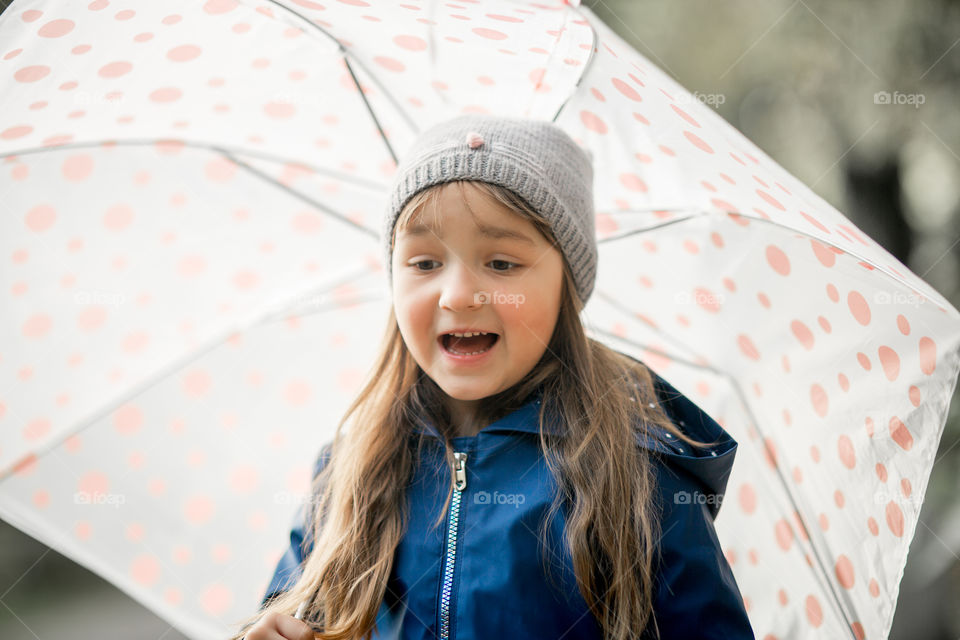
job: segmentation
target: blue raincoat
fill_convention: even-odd
[[[538,447],[539,391],[522,407],[480,430],[475,436],[453,438],[459,468],[451,469],[444,459],[442,440],[429,420],[416,427],[434,437],[408,491],[409,527],[396,551],[386,595],[378,613],[374,639],[419,640],[429,638],[455,638],[459,640],[503,640],[509,638],[583,640],[602,640],[601,628],[580,594],[563,535],[565,509],[552,521],[547,538],[551,568],[545,573],[537,532],[557,487]],[[660,547],[655,562],[654,613],[662,639],[719,638],[730,640],[754,638],[737,584],[719,544],[714,525],[738,444],[700,408],[652,371],[658,400],[673,423],[694,439],[719,443],[697,451],[664,432],[664,442],[639,437],[638,444],[661,454],[652,456],[662,507]],[[260,606],[293,584],[301,573],[303,558],[313,549],[310,537],[304,542],[304,514],[301,506],[290,530],[290,545],[279,562]],[[443,526],[431,528],[444,504],[452,473],[458,481]],[[319,473],[328,458],[326,446],[318,459],[315,472]],[[653,637],[650,624],[642,637]]]

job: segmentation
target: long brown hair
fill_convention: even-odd
[[[526,376],[510,388],[480,401],[478,408],[480,424],[487,425],[523,405],[534,391],[541,388],[540,447],[557,484],[557,493],[540,529],[541,542],[562,503],[568,507],[565,536],[580,592],[602,628],[605,640],[635,639],[654,620],[652,608],[655,550],[660,536],[659,515],[650,451],[637,445],[638,431],[657,439],[653,424],[695,447],[707,444],[687,437],[669,419],[658,404],[651,375],[645,365],[586,336],[579,314],[582,309],[566,259],[558,323],[541,359]],[[292,616],[302,601],[309,603],[303,620],[313,622],[317,637],[332,640],[370,638],[392,568],[395,550],[405,533],[407,521],[405,491],[428,436],[412,428],[426,416],[444,436],[447,462],[453,467],[453,428],[441,388],[421,370],[405,345],[391,307],[379,355],[363,387],[339,423],[328,450],[330,460],[314,480],[306,520],[310,525],[305,538],[318,541],[304,561],[300,579],[244,622],[235,640],[268,611]],[[553,246],[558,246],[547,221],[509,189],[480,182],[471,183],[534,225]],[[396,227],[403,230],[431,202],[436,213],[439,186],[417,193],[400,213]],[[563,435],[558,438],[543,426],[562,415]],[[442,522],[454,491],[452,483],[435,526]]]

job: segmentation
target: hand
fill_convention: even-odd
[[[314,640],[314,634],[312,628],[304,622],[292,616],[282,614],[275,612],[270,612],[262,617],[245,635],[245,640]]]

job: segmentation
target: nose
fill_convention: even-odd
[[[481,305],[477,297],[479,276],[469,265],[458,259],[452,261],[446,269],[441,282],[441,289],[439,301],[440,308],[456,311],[464,309],[476,309]]]

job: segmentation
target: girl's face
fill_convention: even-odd
[[[449,182],[440,187],[437,217],[442,218],[440,228],[434,228],[432,204],[424,205],[425,212],[406,230],[397,232],[393,256],[393,305],[399,328],[408,349],[422,369],[454,400],[465,401],[478,400],[510,388],[530,371],[545,352],[556,325],[560,306],[563,272],[563,257],[531,224],[469,183],[463,184],[466,199],[477,219],[476,223],[462,201],[458,186]],[[480,356],[458,357],[444,347],[444,333],[467,330],[493,332],[499,336],[490,348]],[[483,345],[465,348],[461,345],[460,351],[474,351]]]

